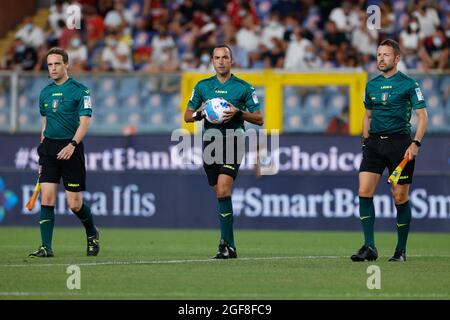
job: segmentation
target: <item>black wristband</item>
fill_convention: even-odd
[[[73,146],[76,147],[78,144],[76,140],[73,140],[69,143]]]
[[[242,120],[243,112],[242,110],[238,110],[235,116],[237,119]]]
[[[412,140],[412,143],[416,144],[418,147],[421,147],[422,144],[421,143],[419,140]]]
[[[202,111],[195,111],[193,114],[193,118],[195,121],[199,121],[203,119],[204,118],[204,114],[203,116]]]

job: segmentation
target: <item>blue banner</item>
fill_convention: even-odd
[[[151,135],[149,136],[110,137],[89,136],[85,140],[86,164],[87,170],[92,172],[99,171],[115,172],[136,171],[150,172],[197,171],[201,166],[201,147],[193,147],[191,163],[185,163],[175,148],[179,141],[171,141],[170,135]],[[350,137],[282,135],[279,140],[280,172],[297,173],[357,173],[361,159],[360,138]],[[36,150],[38,142],[38,136],[30,136],[2,135],[0,139],[2,150],[2,155],[0,159],[0,170],[37,170],[38,156]],[[446,137],[426,137],[421,148],[415,172],[434,173],[450,172],[450,139]],[[248,160],[249,154],[240,169],[250,171],[254,169],[254,165]]]
[[[87,190],[84,194],[84,199],[90,206],[98,226],[125,227],[198,228],[218,228],[217,202],[204,174],[199,171],[180,173],[112,173],[92,172],[88,174]],[[241,173],[236,181],[233,193],[233,204],[236,228],[253,229],[330,230],[360,230],[358,210],[357,183],[357,175],[292,175],[282,174],[258,178],[250,173]],[[429,231],[450,231],[450,176],[428,176],[418,175],[415,179],[410,195],[413,219],[412,230]],[[30,212],[24,207],[32,193],[36,176],[32,173],[1,172],[0,177],[0,201],[3,214],[0,214],[0,226],[13,225],[38,225],[39,203],[36,203],[34,210]],[[377,215],[376,230],[395,230],[395,207],[392,201],[389,186],[381,181],[374,200]],[[67,207],[64,190],[59,190],[56,209],[56,225],[76,226],[80,223]]]

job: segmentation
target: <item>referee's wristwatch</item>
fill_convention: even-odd
[[[73,146],[76,147],[78,144],[79,143],[75,140],[73,140],[69,143]]]
[[[203,114],[202,110],[198,110],[194,112],[192,116],[193,116],[193,118],[195,121],[199,121],[203,119],[204,118],[204,114]]]
[[[413,143],[417,145],[417,147],[421,147],[422,144],[421,143],[419,140],[412,140],[412,144]]]

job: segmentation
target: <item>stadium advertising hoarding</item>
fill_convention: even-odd
[[[193,228],[217,228],[216,202],[201,168],[194,165],[181,166],[179,161],[171,159],[171,144],[168,136],[117,138],[89,138],[86,144],[87,160],[89,170],[85,195],[100,226],[133,227]],[[286,150],[280,157],[280,172],[276,175],[257,178],[251,168],[243,170],[236,181],[233,197],[234,214],[237,228],[254,229],[330,230],[359,230],[357,186],[357,169],[360,159],[359,140],[354,138],[338,138],[281,136],[280,147]],[[450,231],[450,212],[449,141],[439,138],[429,138],[422,151],[411,193],[413,230],[430,231]],[[34,167],[37,159],[30,137],[1,137],[5,147],[1,161],[0,179],[1,219],[0,225],[37,225],[39,202],[30,213],[24,206],[33,191],[36,175]],[[392,202],[388,185],[381,182],[374,201],[378,218],[376,224],[376,230],[395,230],[395,208]],[[64,200],[64,191],[60,189],[56,209],[58,225],[79,225],[78,220],[73,217]],[[201,193],[202,203],[191,200],[198,199]]]
[[[172,141],[168,135],[151,135],[149,136],[112,137],[88,137],[85,142],[86,162],[87,170],[91,172],[127,172],[134,171],[153,172],[188,171],[197,172],[201,167],[201,147],[195,147],[192,152],[192,156],[186,164],[176,150],[177,141]],[[360,139],[354,137],[281,135],[279,143],[279,173],[303,174],[332,173],[340,174],[357,172],[361,159]],[[0,169],[21,171],[37,170],[37,137],[24,136],[1,136],[2,154],[0,158]],[[445,137],[426,137],[420,152],[420,158],[417,162],[415,172],[431,174],[440,174],[450,172],[450,140]],[[241,171],[251,171],[255,168],[251,161],[245,161],[241,167]],[[253,155],[246,154],[247,160]]]

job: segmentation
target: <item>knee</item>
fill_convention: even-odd
[[[358,191],[359,198],[360,197],[370,198],[373,197],[373,192],[374,194],[373,190],[365,188],[361,188],[361,186]]]
[[[216,190],[216,192],[217,198],[221,198],[231,196],[231,191],[228,187],[224,186],[222,186],[219,184],[218,183]]]
[[[51,195],[43,194],[41,194],[41,204],[47,206],[55,206],[55,202],[56,202],[55,196]]]
[[[396,205],[397,204],[402,204],[408,201],[408,193],[406,192],[400,191],[396,191],[392,193],[393,199]]]
[[[68,205],[71,211],[74,212],[79,212],[81,209],[82,205],[82,201],[78,200],[68,200]]]

